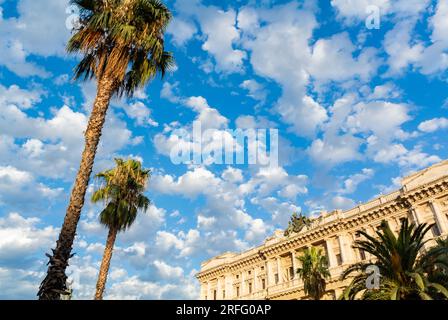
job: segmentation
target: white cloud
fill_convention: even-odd
[[[295,212],[301,212],[301,208],[289,202],[282,202],[277,199],[273,197],[268,197],[264,198],[255,198],[251,199],[252,203],[261,207],[270,213],[272,217],[274,224],[282,228],[286,226],[291,216]]]
[[[267,92],[265,86],[257,82],[256,80],[250,79],[251,80],[246,80],[241,83],[240,88],[242,88],[248,91],[248,96],[258,101],[263,104],[265,103],[267,96]]]
[[[11,104],[16,106],[20,109],[25,110],[23,109],[28,109],[32,107],[37,103],[42,102],[42,95],[45,93],[40,90],[35,90],[31,91],[22,89],[16,85],[12,85],[8,88],[4,87],[5,86],[0,85],[0,105],[7,105]]]
[[[331,202],[332,208],[337,209],[343,210],[347,210],[352,208],[356,206],[356,203],[351,199],[341,196],[337,196],[333,197]]]
[[[430,166],[430,165],[442,161],[439,157],[434,155],[430,155],[426,153],[421,151],[420,147],[418,146],[411,150],[409,150],[401,144],[393,144],[386,147],[384,147],[376,153],[374,157],[373,156],[374,161],[385,164],[393,162],[399,163],[398,164],[408,170],[415,170]]]
[[[109,300],[135,300],[142,299],[146,300],[163,299],[183,299],[190,300],[198,298],[197,284],[192,281],[183,280],[176,284],[162,284],[155,282],[147,281],[143,280],[137,276],[132,276],[120,282],[113,284],[109,290],[105,298]]]
[[[172,40],[175,45],[181,47],[187,42],[196,34],[197,30],[196,26],[192,23],[181,18],[175,17],[168,27],[167,32],[169,34],[172,36]]]
[[[357,173],[350,176],[343,182],[343,186],[339,191],[340,194],[351,194],[355,192],[359,184],[373,177],[374,173],[374,170],[365,168],[360,172],[362,173]]]
[[[370,6],[375,6],[380,9],[381,17],[385,19],[391,16],[402,18],[410,17],[416,15],[426,8],[430,0],[355,0],[357,1],[349,0],[332,0],[331,4],[337,11],[339,17],[344,19],[349,23],[357,23],[366,19],[371,13],[366,9]]]
[[[23,77],[36,75],[47,78],[50,74],[41,67],[29,61],[30,55],[39,55],[45,57],[56,55],[62,56],[65,52],[65,46],[71,32],[66,27],[66,20],[69,16],[66,12],[68,5],[66,2],[57,0],[48,0],[44,6],[32,0],[19,0],[17,6],[18,18],[13,17],[5,19],[0,15],[0,33],[2,36],[0,42],[0,64],[4,65],[13,72]]]
[[[213,173],[206,169],[201,167],[199,167],[187,172],[176,180],[172,176],[168,175],[163,176],[155,175],[152,178],[152,188],[160,192],[168,194],[181,194],[190,198],[194,198],[212,188],[216,187],[220,181]]]
[[[157,127],[158,123],[151,118],[151,111],[143,102],[139,101],[137,101],[137,102],[129,104],[124,104],[124,109],[126,113],[130,118],[135,120],[137,125],[142,126],[150,126]]]
[[[367,82],[375,73],[380,64],[377,54],[377,50],[373,48],[364,48],[360,54],[356,53],[357,49],[350,40],[347,33],[340,33],[325,39],[319,39],[312,45],[313,32],[318,25],[313,12],[305,7],[300,9],[295,1],[285,5],[279,5],[271,9],[262,9],[246,8],[241,11],[241,29],[243,33],[242,46],[251,52],[251,63],[255,72],[260,76],[275,80],[282,87],[282,95],[277,102],[275,109],[280,115],[283,122],[290,125],[295,133],[300,136],[313,138],[324,122],[328,120],[328,112],[311,93],[313,89],[321,91],[329,83],[335,82],[341,84],[354,81]],[[284,43],[288,43],[288,50],[284,50]]]
[[[53,189],[41,183],[37,182],[30,172],[23,171],[11,166],[0,166],[0,205],[3,204],[20,207],[29,206],[32,204],[36,205],[44,199],[49,200],[47,199],[53,200],[59,196],[63,192],[63,188],[55,188]]]
[[[412,17],[403,17],[396,25],[393,29],[386,34],[384,44],[385,50],[389,56],[388,60],[391,74],[398,74],[407,68],[411,66],[425,75],[433,75],[445,71],[448,66],[448,56],[446,52],[448,45],[446,34],[446,23],[448,15],[448,5],[446,1],[440,0],[437,3],[435,14],[427,20],[431,33],[429,39],[426,43],[419,39],[415,40],[413,36],[416,26],[419,20],[419,14],[427,5],[431,1],[427,0],[416,3],[413,2],[414,6],[410,5],[406,6],[407,9],[414,10]]]
[[[238,29],[236,27],[236,14],[234,10],[223,11],[214,7],[208,7],[201,10],[197,17],[200,23],[202,32],[206,35],[206,39],[201,48],[213,55],[216,61],[216,67],[217,71],[232,72],[241,72],[243,68],[243,62],[246,57],[246,53],[240,50],[234,49],[233,45],[240,37]]]
[[[216,63],[215,71],[219,72],[243,72],[243,63],[247,56],[246,52],[235,48],[235,44],[240,40],[240,33],[236,26],[236,21],[237,17],[236,13],[232,8],[226,11],[214,6],[205,6],[194,0],[190,1],[181,0],[183,1],[176,1],[175,6],[182,20],[191,26],[184,34],[184,38],[190,36],[192,31],[191,29],[192,22],[186,22],[186,19],[194,19],[198,22],[203,39],[202,49],[210,54],[214,59]],[[177,16],[174,20],[179,19]]]
[[[183,269],[180,267],[174,267],[169,265],[163,261],[157,260],[153,263],[157,271],[159,276],[163,279],[167,279],[169,280],[175,278],[179,278],[183,276]]]
[[[11,213],[4,217],[0,218],[0,261],[3,266],[13,264],[15,267],[26,266],[34,262],[33,258],[37,255],[43,255],[44,250],[47,250],[53,242],[57,234],[58,230],[51,226],[40,228],[41,220],[37,218],[26,218],[17,213]]]
[[[207,100],[200,96],[195,97],[190,97],[185,100],[185,105],[193,110],[199,114],[195,120],[200,122],[203,129],[209,129],[211,128],[218,129],[227,128],[229,120],[220,114],[218,110],[209,106]]]
[[[446,118],[433,118],[435,119],[428,120],[423,122],[419,124],[418,129],[423,132],[427,133],[431,133],[436,131],[442,129],[448,128],[448,119]]]
[[[43,275],[37,272],[19,268],[15,269],[10,268],[0,267],[0,299],[4,300],[23,299],[27,299],[31,300],[36,299],[36,285],[41,279]]]
[[[161,92],[161,97],[173,103],[180,103],[182,99],[179,94],[178,92],[179,82],[174,82],[176,83],[171,84],[168,82],[164,82]]]
[[[365,81],[371,77],[376,71],[379,65],[379,62],[376,56],[376,51],[372,48],[365,48],[358,57],[354,58],[353,54],[357,49],[352,43],[347,32],[333,35],[333,36],[327,39],[319,39],[314,45],[312,49],[311,64],[308,69],[312,76],[319,81],[346,81],[358,77]]]
[[[207,217],[200,215],[198,215],[197,220],[197,224],[199,229],[208,229],[212,228],[215,224],[216,222],[216,218],[214,217]]]
[[[226,181],[228,181],[232,183],[238,183],[243,181],[244,179],[243,173],[241,169],[237,169],[232,167],[228,167],[222,174],[221,177]]]
[[[79,160],[84,144],[83,133],[87,125],[88,117],[85,113],[75,111],[67,106],[50,109],[51,114],[48,118],[41,116],[32,117],[22,109],[30,109],[41,99],[33,90],[26,95],[26,90],[11,86],[8,92],[20,93],[20,97],[7,94],[0,105],[2,112],[0,116],[0,136],[2,153],[0,155],[0,165],[14,163],[17,169],[29,171],[37,176],[42,176],[54,178],[64,177],[68,179],[78,170]],[[141,139],[132,136],[132,132],[128,130],[125,122],[117,118],[111,109],[108,114],[97,156],[97,165],[101,165],[101,160],[119,150],[129,144],[137,144]],[[18,107],[19,103],[22,107]]]

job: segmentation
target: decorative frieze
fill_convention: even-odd
[[[246,271],[253,270],[252,277],[256,283],[260,276],[265,276],[266,293],[256,291],[261,291],[261,284],[253,283],[251,288],[257,298],[268,298],[289,296],[296,291],[300,292],[297,278],[289,279],[289,272],[283,268],[279,257],[290,256],[292,260],[292,269],[296,271],[296,252],[312,245],[320,244],[325,247],[329,256],[330,265],[335,273],[340,272],[333,246],[337,246],[341,264],[350,264],[362,258],[351,248],[357,231],[364,229],[370,234],[375,234],[377,226],[384,220],[389,221],[393,230],[397,231],[399,227],[399,219],[403,217],[409,217],[417,223],[425,222],[425,217],[429,215],[436,224],[441,234],[448,234],[448,218],[446,214],[448,206],[448,160],[403,179],[403,186],[400,190],[384,195],[348,211],[335,211],[331,213],[325,213],[315,220],[311,227],[288,237],[283,236],[283,232],[276,232],[275,236],[266,240],[264,244],[241,254],[229,254],[212,259],[202,265],[201,271],[196,275],[204,289],[200,292],[207,292],[207,298],[211,299],[210,283],[220,278],[228,279],[233,288],[239,287],[242,295],[244,289],[248,285],[241,279],[235,280],[232,275],[240,273],[243,278]],[[226,299],[233,299],[237,298],[235,290],[227,295],[228,288],[226,294]],[[260,266],[264,266],[264,272],[259,275],[254,270]],[[278,274],[279,283],[275,283],[274,274]],[[332,279],[331,282],[337,287],[338,279]],[[224,287],[220,282],[220,289]],[[277,292],[273,293],[274,288]]]

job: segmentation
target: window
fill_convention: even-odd
[[[261,280],[262,288],[263,290],[266,289],[266,280],[264,279]]]
[[[250,295],[252,292],[252,284],[250,281],[248,284],[248,289]]]
[[[359,254],[362,261],[366,260],[366,256],[364,251],[365,250],[359,249]]]
[[[236,288],[236,296],[239,297],[240,295],[240,288],[238,285]]]
[[[264,266],[261,266],[261,271],[264,271]]]
[[[251,275],[251,271],[248,271],[248,275],[250,276]]]
[[[236,277],[237,281],[239,278],[239,274],[237,274]]]
[[[292,267],[289,268],[289,273],[290,279],[291,281],[294,277],[294,268]]]
[[[337,254],[336,255],[337,264],[338,266],[342,265],[342,257],[340,253],[339,253]]]
[[[226,292],[224,289],[222,295],[224,300],[226,297]]]
[[[274,276],[275,282],[277,285],[279,282],[279,276],[277,272]]]
[[[404,217],[399,219],[400,223],[400,226],[399,227],[405,223],[403,222],[407,219]]]
[[[436,237],[437,237],[441,235],[440,229],[439,229],[437,224],[434,224],[432,228],[432,232],[435,238]]]
[[[217,290],[214,290],[213,293],[214,300],[217,300]]]

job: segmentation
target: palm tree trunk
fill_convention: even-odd
[[[109,231],[105,248],[100,269],[96,287],[95,300],[103,300],[103,295],[105,288],[111,260],[113,252],[114,244],[116,239],[117,233],[117,229],[113,228],[110,228]]]
[[[68,261],[73,255],[71,253],[77,227],[84,201],[97,150],[110,101],[114,91],[114,85],[112,80],[104,76],[98,83],[97,95],[85,134],[85,146],[74,186],[72,190],[70,201],[66,213],[63,225],[56,243],[56,248],[52,250],[52,255],[46,254],[49,259],[47,274],[39,289],[38,295],[40,300],[59,300],[62,294],[67,292],[66,282],[67,278],[65,271],[69,264]]]

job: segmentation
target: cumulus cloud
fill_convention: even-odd
[[[246,52],[242,50],[236,49],[235,44],[240,40],[240,33],[236,25],[237,14],[234,9],[224,10],[215,6],[206,6],[195,0],[181,1],[176,1],[175,6],[180,17],[175,17],[174,21],[178,20],[183,22],[175,22],[172,28],[180,31],[181,36],[174,38],[177,43],[186,41],[195,33],[192,20],[198,23],[203,38],[202,49],[210,54],[214,58],[216,71],[228,73],[231,72],[243,72],[243,63],[247,56]]]
[[[130,118],[135,120],[136,124],[140,126],[150,126],[157,127],[159,124],[151,118],[151,111],[142,101],[138,101],[133,103],[127,104],[123,107],[126,113]]]
[[[64,188],[52,188],[42,183],[37,182],[34,176],[30,172],[18,170],[17,168],[10,166],[0,166],[0,206],[4,205],[19,208],[42,207],[42,200],[53,200],[62,194]]]
[[[26,218],[17,213],[12,213],[0,218],[0,262],[3,267],[12,264],[16,267],[25,267],[35,263],[36,254],[40,254],[52,244],[57,234],[58,230],[51,226],[41,227],[42,221],[37,218]]]
[[[262,104],[264,104],[266,100],[267,96],[267,92],[265,86],[256,81],[257,80],[249,79],[251,80],[246,80],[241,83],[240,88],[244,89],[248,91],[248,96],[255,100],[259,101]]]
[[[179,17],[175,17],[168,27],[167,33],[171,35],[173,43],[177,46],[182,46],[192,38],[196,34],[197,30],[195,24]]]
[[[435,119],[428,120],[423,122],[419,124],[418,129],[423,132],[427,133],[431,133],[436,131],[442,129],[448,128],[448,119],[446,118],[433,118]]]
[[[66,28],[66,20],[69,16],[67,12],[67,3],[63,1],[53,0],[48,1],[44,7],[35,1],[29,0],[19,0],[17,6],[18,18],[11,17],[6,19],[0,14],[0,32],[2,35],[0,42],[0,64],[4,65],[10,70],[23,77],[32,76],[49,77],[50,73],[40,66],[30,60],[30,55],[37,55],[45,57],[56,55],[63,56],[65,49],[66,42],[70,35],[70,30]]]
[[[38,176],[55,178],[64,177],[68,178],[76,172],[84,143],[83,133],[87,125],[88,115],[80,111],[76,111],[65,105],[59,108],[52,108],[50,117],[36,116],[30,116],[26,111],[33,108],[35,103],[41,100],[42,96],[33,91],[29,92],[23,89],[12,86],[1,102],[2,113],[0,115],[0,136],[2,152],[0,156],[0,165],[5,165],[14,162],[17,169],[29,171]],[[103,137],[99,145],[98,160],[110,155],[130,144],[138,144],[140,140],[132,135],[125,122],[116,117],[112,110],[109,111],[105,125]],[[19,92],[20,96],[13,96],[10,92]]]
[[[349,177],[343,182],[343,186],[339,191],[340,194],[351,194],[356,191],[358,185],[367,180],[373,177],[374,173],[374,170],[366,168],[365,168],[360,172],[362,173],[357,173]]]

